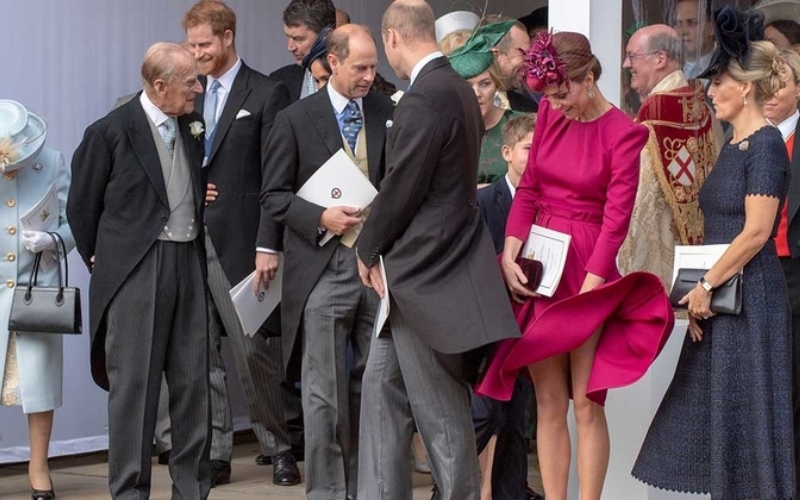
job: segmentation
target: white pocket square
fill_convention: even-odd
[[[386,123],[386,128],[391,128],[393,125],[393,120],[387,120]]]
[[[236,119],[245,118],[243,117],[251,116],[251,113],[248,111],[244,109],[240,109],[237,114],[235,118]]]

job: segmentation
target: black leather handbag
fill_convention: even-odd
[[[730,314],[737,315],[741,313],[742,305],[742,274],[738,273],[720,286],[716,287],[713,291],[710,308],[712,312],[719,314]],[[705,274],[709,270],[703,269],[688,269],[680,268],[678,272],[677,276],[669,297],[671,303],[674,308],[679,308],[686,309],[688,304],[680,305],[677,303],[695,287],[698,282]]]
[[[68,287],[68,265],[66,257],[66,246],[61,236],[55,232],[48,232],[49,236],[53,239],[58,268],[58,287],[37,286],[38,273],[42,257],[42,251],[36,254],[33,266],[27,286],[19,286],[15,289],[8,326],[9,331],[27,333],[82,334],[82,320],[80,294],[80,289]],[[60,263],[63,258],[63,276]]]

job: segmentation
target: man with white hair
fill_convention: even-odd
[[[699,82],[689,83],[680,67],[681,53],[681,41],[675,30],[665,25],[655,25],[638,29],[627,44],[623,67],[631,73],[631,88],[639,94],[643,102],[635,120],[649,127],[650,137],[641,157],[640,178],[636,201],[628,235],[620,250],[619,265],[623,274],[640,270],[650,271],[660,276],[668,289],[671,285],[675,245],[701,244],[703,235],[703,221],[698,202],[699,191],[716,158],[714,119],[706,102],[703,87]]]
[[[162,375],[166,377],[169,393],[173,449],[170,462],[174,499],[206,499],[209,491],[209,437],[208,332],[206,318],[206,264],[203,223],[204,186],[200,174],[203,157],[203,118],[193,111],[196,98],[202,92],[196,61],[187,49],[175,43],[158,43],[148,48],[141,71],[144,90],[136,97],[88,127],[73,157],[67,216],[80,254],[92,275],[89,303],[92,340],[92,374],[96,383],[108,391],[109,435],[109,487],[113,500],[150,498],[152,444]]]

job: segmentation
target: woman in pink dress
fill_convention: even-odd
[[[538,454],[545,493],[547,500],[566,500],[570,459],[570,441],[566,419],[570,396],[574,401],[579,446],[577,460],[581,499],[586,500],[600,499],[609,457],[609,436],[603,407],[605,390],[586,395],[602,327],[602,321],[577,342],[566,341],[574,327],[586,329],[584,311],[558,321],[545,331],[533,323],[552,305],[619,279],[616,257],[628,229],[639,178],[639,156],[648,136],[647,128],[636,124],[603,96],[596,84],[602,69],[585,36],[568,31],[554,34],[542,33],[535,38],[528,56],[528,84],[534,90],[543,92],[532,149],[508,219],[502,267],[512,297],[518,302],[524,302],[523,338],[500,347],[478,392],[504,400],[506,391],[490,382],[511,358],[515,358],[513,369],[527,364],[535,385],[538,415],[537,438]],[[525,288],[526,278],[516,261],[534,223],[572,236],[564,273],[553,297],[539,296]]]

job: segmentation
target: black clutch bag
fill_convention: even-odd
[[[520,267],[527,279],[527,283],[523,286],[532,292],[536,291],[540,285],[543,273],[543,266],[542,262],[534,259],[530,259],[522,257],[517,257],[516,262]]]
[[[53,240],[58,268],[58,287],[37,286],[38,273],[42,257],[42,251],[36,254],[29,281],[27,286],[18,286],[15,290],[12,303],[8,327],[9,331],[29,333],[78,334],[82,333],[82,323],[80,289],[68,287],[68,266],[64,241],[57,232],[48,233]],[[63,276],[60,263],[63,257]]]
[[[718,314],[730,314],[737,315],[741,313],[742,303],[742,274],[738,273],[720,286],[716,287],[713,291],[711,302],[711,311]],[[707,271],[706,269],[686,269],[682,268],[678,270],[678,274],[672,288],[669,298],[673,307],[687,309],[687,304],[679,305],[678,302],[695,287],[699,280],[704,276]]]

